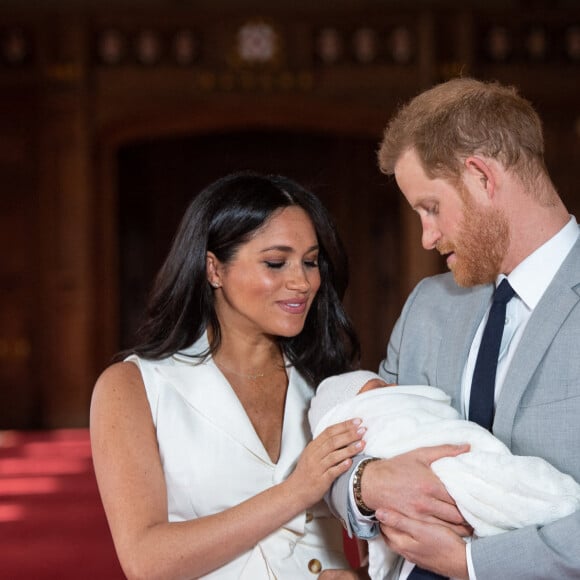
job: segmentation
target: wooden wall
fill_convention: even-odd
[[[353,281],[346,302],[361,335],[365,366],[376,367],[403,299],[419,278],[442,269],[437,256],[421,251],[419,224],[399,199],[395,185],[374,169],[374,151],[386,120],[400,102],[438,81],[461,73],[517,84],[545,118],[548,166],[571,211],[580,216],[580,197],[576,193],[580,155],[580,11],[570,3],[536,2],[524,13],[513,3],[417,2],[396,3],[347,1],[290,9],[296,3],[252,3],[251,10],[235,2],[196,10],[194,2],[151,2],[142,9],[121,8],[125,3],[50,3],[45,10],[25,1],[0,9],[0,315],[0,429],[87,425],[91,389],[96,377],[130,331],[123,305],[149,281],[154,258],[134,279],[124,274],[132,262],[127,236],[134,242],[152,210],[156,189],[171,222],[204,179],[249,160],[217,153],[203,164],[207,171],[194,171],[201,152],[236,139],[256,144],[253,163],[275,171],[278,166],[313,185],[335,217],[350,252]],[[136,254],[139,262],[166,250],[168,227],[163,232],[144,236]],[[131,212],[131,200],[141,200],[140,209]]]

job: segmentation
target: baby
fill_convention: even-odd
[[[470,443],[470,451],[455,457],[445,457],[432,463],[431,467],[450,493],[467,522],[473,527],[475,536],[482,537],[529,525],[544,525],[576,511],[580,506],[580,486],[571,476],[561,473],[542,458],[514,456],[502,442],[478,424],[464,420],[450,404],[450,398],[439,388],[421,385],[405,386],[388,385],[378,374],[367,371],[357,371],[330,377],[321,382],[312,401],[308,416],[314,438],[329,425],[359,416],[367,429],[365,454],[376,457],[389,458],[417,448],[436,445]],[[384,579],[394,572],[398,559],[379,537],[369,541],[369,574],[373,580]]]

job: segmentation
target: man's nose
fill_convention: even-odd
[[[438,241],[441,235],[438,229],[431,224],[423,222],[422,227],[422,244],[423,248],[427,250],[431,250],[435,248]]]

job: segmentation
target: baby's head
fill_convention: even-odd
[[[360,370],[332,376],[324,380],[320,383],[312,400],[308,417],[313,432],[321,419],[329,410],[337,405],[350,400],[358,394],[380,387],[389,386],[378,374],[368,371]]]
[[[363,386],[359,390],[357,393],[358,394],[372,390],[378,388],[390,386],[394,386],[393,384],[387,383],[380,377],[378,375],[376,378],[372,378],[365,382]]]

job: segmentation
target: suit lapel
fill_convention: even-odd
[[[475,333],[488,307],[493,290],[493,285],[476,286],[472,291],[466,292],[456,300],[452,301],[453,310],[449,313],[439,352],[439,359],[437,367],[437,386],[441,387],[453,397],[453,405],[463,414],[461,391],[461,386],[464,368]]]
[[[512,435],[515,418],[521,400],[546,352],[572,309],[577,305],[580,299],[578,292],[580,265],[580,241],[574,247],[551,283],[530,317],[507,373],[504,386],[499,396],[493,431],[508,447],[512,444]]]

